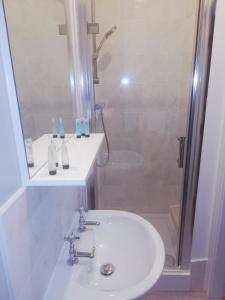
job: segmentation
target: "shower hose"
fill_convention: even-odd
[[[106,129],[104,118],[104,103],[103,105],[99,104],[95,104],[94,108],[95,112],[95,118],[97,122],[97,112],[99,112],[102,126],[104,135],[105,137],[107,152],[107,156],[106,160],[102,163],[98,163],[97,166],[100,167],[105,167],[108,163],[110,159],[110,148],[109,141]]]

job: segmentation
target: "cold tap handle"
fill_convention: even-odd
[[[81,238],[76,236],[75,236],[73,232],[68,236],[64,237],[64,241],[66,241],[70,243],[71,244],[72,244],[76,241],[74,240],[78,240]]]

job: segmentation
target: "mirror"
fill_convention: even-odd
[[[70,91],[69,70],[69,65],[67,39],[65,32],[65,13],[64,6],[62,1],[48,0],[4,0],[4,5],[6,18],[13,65],[19,105],[22,126],[25,142],[29,170],[31,178],[47,162],[48,154],[48,144],[51,142],[52,134],[56,135],[55,142],[56,147],[61,147],[63,136],[59,137],[65,130],[65,139],[68,139],[74,131],[74,118],[72,100]]]

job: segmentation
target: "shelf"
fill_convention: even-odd
[[[75,136],[68,139],[67,144],[69,155],[70,168],[67,170],[63,170],[61,164],[61,152],[58,148],[59,167],[57,169],[57,174],[53,176],[49,175],[47,162],[28,182],[26,186],[85,186],[90,172],[96,159],[99,150],[101,146],[104,139],[104,134],[98,133],[92,134],[89,138],[85,138],[77,139]]]

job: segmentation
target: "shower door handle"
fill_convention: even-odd
[[[179,156],[177,161],[178,165],[178,168],[183,168],[184,166],[184,160],[185,148],[185,144],[186,138],[184,137],[178,137],[177,139],[179,143]]]

